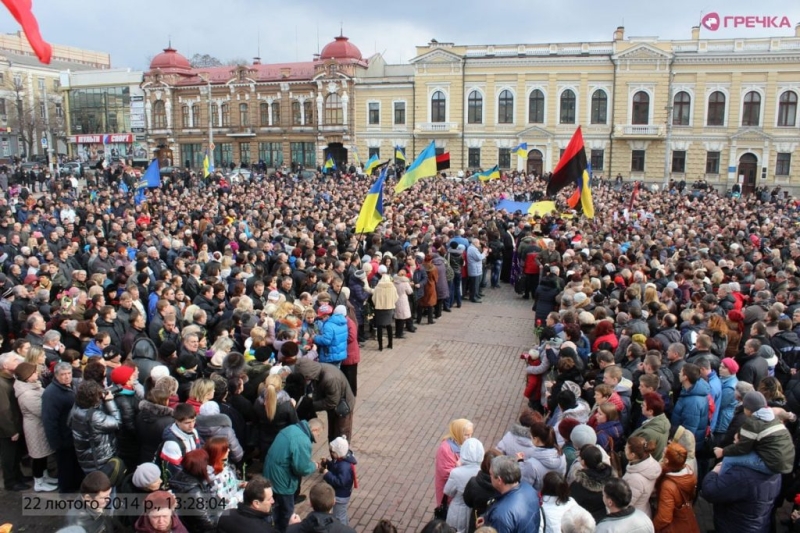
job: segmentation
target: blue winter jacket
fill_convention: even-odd
[[[728,533],[765,533],[769,531],[773,504],[781,489],[781,474],[768,475],[743,466],[732,466],[724,473],[709,472],[705,477],[702,484],[702,495],[708,502],[713,504],[715,530]]]
[[[721,401],[716,407],[720,417],[717,420],[717,424],[714,430],[715,433],[726,433],[733,418],[737,402],[735,396],[735,388],[738,381],[737,377],[734,375],[726,378],[721,378]]]
[[[323,477],[324,481],[335,489],[335,494],[337,498],[350,498],[354,484],[355,475],[354,466],[357,462],[355,457],[350,450],[344,458],[336,460],[329,460],[327,465],[328,471]]]
[[[720,405],[722,401],[722,386],[721,381],[716,372],[712,370],[708,378],[708,382],[714,402],[715,408],[713,415],[712,413],[711,426],[713,431],[716,431],[720,410]]]
[[[682,389],[678,400],[673,411],[671,422],[673,426],[683,426],[686,430],[690,431],[694,434],[696,442],[696,449],[698,450],[702,447],[705,435],[709,422],[709,405],[708,396],[711,392],[710,386],[705,380],[701,378],[689,389]]]
[[[486,525],[493,527],[499,533],[526,533],[539,531],[540,522],[539,497],[531,485],[523,481],[518,486],[497,498],[484,515]]]
[[[337,363],[346,359],[347,355],[347,338],[348,334],[346,317],[343,315],[332,315],[329,319],[322,324],[321,330],[320,334],[314,337],[314,342],[319,348],[319,362],[324,363]]]

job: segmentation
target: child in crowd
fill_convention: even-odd
[[[335,491],[335,504],[332,511],[333,516],[347,527],[349,523],[347,509],[353,488],[358,488],[355,466],[357,462],[345,437],[338,437],[330,443],[331,460],[323,461],[321,467],[324,481],[333,487]]]

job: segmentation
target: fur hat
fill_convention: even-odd
[[[223,374],[229,378],[244,374],[246,371],[247,364],[243,354],[234,351],[227,354],[222,361]]]

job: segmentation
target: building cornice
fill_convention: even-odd
[[[800,63],[800,53],[794,52],[792,55],[784,54],[777,54],[741,55],[727,54],[723,56],[715,55],[692,54],[690,55],[676,54],[674,64],[732,64],[755,63],[759,64],[772,63],[778,63],[782,64],[789,63]]]

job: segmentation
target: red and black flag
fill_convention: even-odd
[[[48,65],[51,61],[52,55],[52,46],[43,39],[40,31],[38,22],[32,11],[32,0],[2,0],[3,3],[15,19],[21,26],[31,47],[40,61]]]
[[[437,172],[450,168],[450,154],[451,153],[447,152],[436,156],[436,160]]]
[[[562,189],[567,186],[575,183],[581,179],[584,171],[587,167],[587,161],[581,129],[579,126],[573,135],[567,147],[556,168],[551,175],[546,192],[547,196],[554,196]]]

